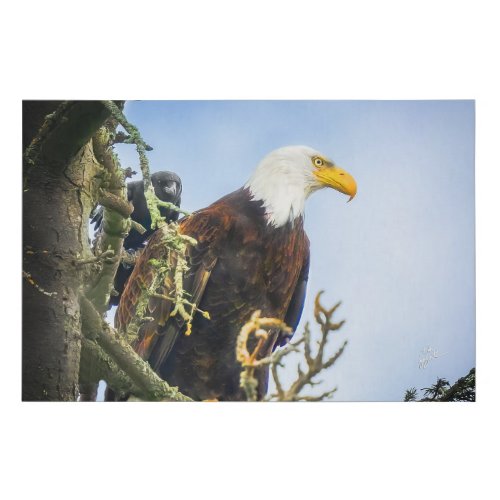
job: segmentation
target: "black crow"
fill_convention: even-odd
[[[147,208],[146,199],[144,193],[144,184],[142,180],[127,183],[127,192],[128,200],[134,205],[134,210],[131,215],[131,218],[142,225],[146,229],[146,233],[142,234],[134,230],[130,231],[129,235],[125,238],[124,245],[125,250],[141,248],[146,239],[152,234],[150,213]],[[151,174],[151,181],[156,195],[160,200],[171,203],[179,207],[181,200],[182,184],[180,179],[177,174],[167,171],[162,171]],[[164,207],[160,207],[160,212],[167,222],[178,220],[179,212]]]

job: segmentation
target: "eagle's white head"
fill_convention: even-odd
[[[349,202],[356,194],[357,186],[353,177],[319,152],[307,146],[288,146],[273,151],[266,156],[259,164],[249,180],[244,186],[250,190],[253,199],[262,201],[265,208],[269,224],[279,227],[303,214],[305,201],[312,192],[325,187],[329,187],[350,196]]]

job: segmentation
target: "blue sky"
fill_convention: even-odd
[[[306,227],[311,243],[311,265],[307,299],[302,322],[312,317],[312,301],[316,292],[323,288],[325,305],[343,300],[337,318],[348,320],[331,346],[333,352],[345,338],[350,341],[343,356],[326,374],[324,388],[338,386],[335,401],[400,401],[408,387],[426,388],[439,376],[453,382],[475,365],[474,214],[474,102],[469,101],[129,101],[125,109],[128,119],[139,128],[144,138],[155,149],[149,153],[152,171],[173,169],[183,179],[183,207],[190,211],[206,206],[223,195],[242,186],[261,158],[273,149],[290,144],[304,144],[318,149],[352,174],[358,182],[358,196],[347,205],[346,198],[333,190],[323,190],[311,196],[306,207]],[[123,166],[131,166],[139,170],[134,146],[118,145],[117,150]],[[441,355],[424,369],[419,368],[420,352],[429,345]],[[292,368],[283,380],[292,379],[296,369]]]

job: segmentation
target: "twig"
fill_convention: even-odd
[[[157,203],[157,206],[162,207],[164,207],[177,212],[185,216],[190,216],[191,212],[182,209],[176,205],[172,203],[163,201],[158,199],[156,203]]]
[[[329,391],[327,391],[323,393],[318,396],[304,396],[304,395],[300,397],[300,401],[305,401],[312,402],[323,401],[331,397],[338,389],[336,386],[335,388]]]
[[[318,374],[332,366],[342,354],[347,344],[346,340],[339,350],[331,357],[323,361],[323,352],[319,350],[316,356],[312,356],[309,362],[307,362],[307,370],[303,373],[299,364],[297,378],[286,391],[281,390],[281,394],[277,388],[277,394],[270,397],[276,397],[280,401],[296,401],[311,400],[309,396],[305,397],[299,393],[308,385],[313,386],[319,384],[313,380]],[[275,367],[272,371],[272,373],[277,387],[282,385],[279,381],[278,371]],[[305,328],[304,335],[305,340],[304,345],[310,345],[311,341],[306,332],[309,328]],[[335,388],[324,394],[332,394],[338,389]]]
[[[337,323],[332,322],[332,316],[340,305],[340,302],[328,310],[320,304],[320,296],[324,292],[320,291],[315,298],[314,317],[320,326],[321,334],[316,355],[313,352],[310,328],[307,322],[304,328],[303,337],[298,341],[272,354],[268,360],[262,360],[271,364],[271,371],[276,387],[276,393],[269,396],[266,400],[291,401],[322,401],[334,394],[337,388],[324,392],[318,396],[302,395],[302,390],[307,386],[314,386],[320,384],[313,379],[332,366],[344,352],[347,342],[346,340],[333,356],[325,359],[325,346],[331,333],[340,329],[345,322],[341,321]],[[303,371],[299,363],[297,367],[297,377],[288,389],[284,389],[279,377],[278,368],[283,367],[282,359],[292,352],[302,352],[305,360],[307,369]],[[298,348],[303,345],[303,352]]]
[[[121,131],[117,131],[112,141],[113,144],[118,144],[122,143],[127,144],[135,144],[134,140],[131,136],[126,134]],[[145,150],[148,151],[152,151],[153,149],[152,147],[147,144],[145,144]]]
[[[274,318],[262,318],[260,315],[262,311],[258,310],[252,314],[251,318],[241,329],[236,342],[236,357],[243,367],[240,378],[240,386],[244,389],[246,396],[249,401],[256,401],[258,383],[254,375],[255,369],[260,366],[271,363],[271,358],[264,358],[258,359],[261,350],[269,336],[269,330],[274,329],[279,329],[291,333],[291,329],[281,320]],[[257,344],[250,354],[248,348],[248,340],[253,333],[257,340]]]
[[[187,298],[183,285],[184,274],[190,269],[186,258],[188,246],[193,246],[197,245],[197,241],[191,237],[180,233],[178,224],[172,224],[168,226],[175,229],[174,239],[177,241],[177,246],[182,247],[177,250],[177,256],[175,265],[173,281],[174,281],[174,308],[170,314],[171,318],[179,314],[186,322],[186,327],[185,336],[190,335],[192,327],[192,321],[195,313],[198,312],[206,319],[210,319],[209,313],[198,308],[196,304],[192,302]]]
[[[123,172],[124,178],[133,178],[131,177],[137,174],[137,172],[135,171],[131,169],[133,168],[130,167],[126,167],[128,168],[123,169]]]
[[[149,168],[149,163],[146,155],[146,151],[149,146],[145,143],[136,127],[130,123],[128,121],[122,112],[113,101],[102,101],[102,103],[116,120],[122,125],[129,135],[129,139],[128,143],[135,144],[139,157],[144,184],[145,193],[150,188],[151,184]]]
[[[101,189],[99,194],[98,203],[103,207],[108,209],[113,210],[118,213],[124,218],[128,218],[132,213],[134,209],[132,204],[126,199],[119,195]]]
[[[98,262],[102,262],[104,261],[108,263],[112,263],[114,258],[116,258],[113,249],[109,249],[91,258],[75,260],[74,263],[76,265],[85,265]]]
[[[135,230],[136,231],[140,234],[142,235],[146,232],[146,228],[139,223],[133,220],[131,220],[131,229]]]
[[[209,313],[198,308],[196,304],[190,300],[190,296],[183,288],[183,276],[189,269],[187,258],[189,247],[197,245],[197,241],[192,237],[182,234],[177,223],[173,222],[160,228],[161,233],[155,233],[162,238],[155,245],[161,245],[164,257],[160,259],[150,259],[148,263],[156,269],[151,282],[145,287],[135,307],[135,315],[130,322],[125,333],[130,342],[134,341],[137,337],[141,322],[146,313],[150,297],[156,297],[173,302],[173,307],[170,316],[180,315],[186,323],[185,335],[190,335],[194,316],[197,311],[207,319],[211,319]],[[171,292],[172,296],[158,295],[157,289],[163,286],[167,279],[172,282],[173,288]]]
[[[285,396],[285,391],[282,386],[278,374],[278,367],[282,367],[284,366],[281,361],[282,359],[292,352],[300,352],[299,345],[306,341],[303,336],[299,341],[287,345],[282,349],[275,351],[272,357],[271,362],[271,371],[276,387],[278,400],[284,400]]]

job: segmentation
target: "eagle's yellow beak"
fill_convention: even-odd
[[[349,201],[353,199],[357,192],[357,185],[355,180],[349,173],[337,166],[324,166],[316,169],[313,173],[319,182],[328,187],[330,187],[340,192],[350,196]]]

